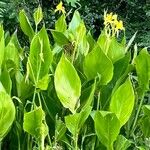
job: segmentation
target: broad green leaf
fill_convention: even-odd
[[[35,138],[41,138],[39,137],[43,136],[45,137],[48,133],[48,128],[46,124],[42,122],[46,121],[45,120],[45,116],[44,112],[41,107],[39,107],[31,111],[24,114],[23,128],[24,130],[25,131],[32,135],[33,136],[37,137]]]
[[[134,91],[132,85],[132,84],[129,78],[125,81],[126,82],[122,84],[113,94],[111,98],[110,107],[110,111],[116,114],[118,118],[120,121],[120,125],[123,126],[128,120],[131,115],[134,105],[134,98],[135,100]]]
[[[101,90],[101,96],[100,94],[101,99],[101,103],[102,107],[104,104],[105,108],[108,107],[109,104],[105,103],[108,101],[109,101],[110,98],[113,91],[120,86],[120,81],[122,84],[126,78],[126,77],[128,74],[128,72],[127,72],[130,61],[130,55],[126,55],[126,56],[120,59],[116,62],[114,64],[113,79],[112,77],[111,83],[110,81],[107,85],[102,87]],[[125,79],[122,77],[125,76]]]
[[[4,47],[5,43],[4,42],[4,32],[3,27],[4,26],[0,25],[0,70],[3,62],[4,56]]]
[[[117,138],[117,139],[115,143],[115,150],[126,150],[130,147],[131,143],[131,141],[130,141],[123,136],[121,135],[120,134]]]
[[[31,80],[37,85],[38,81],[43,78],[43,77],[49,73],[49,69],[52,61],[52,54],[51,50],[47,33],[45,29],[45,27],[43,27],[37,35],[35,35],[31,42],[30,48],[30,52],[27,65],[27,71]]]
[[[141,90],[143,92],[147,91],[149,88],[150,72],[150,57],[149,53],[148,53],[146,48],[142,49],[138,56],[135,59],[135,65],[138,78],[138,82]]]
[[[143,107],[144,115],[147,115],[150,119],[150,105],[144,105]]]
[[[42,8],[39,6],[38,7],[34,13],[34,19],[36,26],[38,25],[43,18]]]
[[[16,83],[17,93],[18,97],[22,100],[23,103],[24,101],[24,100],[30,97],[33,93],[34,89],[33,85],[29,82],[29,80],[24,79],[27,77],[23,76],[23,74],[19,71],[17,71],[15,75]]]
[[[56,43],[60,46],[66,45],[70,43],[69,39],[61,32],[59,32],[55,30],[51,30],[51,32]]]
[[[23,52],[23,50],[18,40],[17,35],[17,30],[16,30],[11,37],[10,40],[8,43],[9,45],[9,42],[12,43],[14,44],[20,55],[21,58],[22,56],[21,55]]]
[[[140,123],[141,129],[145,137],[148,138],[150,137],[150,125],[149,127],[150,121],[150,117],[148,116],[144,116],[140,121]]]
[[[112,82],[116,83],[117,80],[124,74],[128,67],[130,63],[130,58],[131,60],[130,56],[131,57],[129,53],[126,55],[125,56],[114,63],[114,75],[112,81]]]
[[[44,77],[37,82],[37,88],[41,89],[42,90],[47,90],[50,79],[48,74],[47,73]]]
[[[87,108],[82,110],[80,113],[76,113],[72,115],[69,115],[65,117],[65,122],[66,126],[68,129],[72,134],[74,136],[78,135],[81,128],[87,119],[90,114],[92,107],[87,107]]]
[[[60,119],[57,119],[56,122],[55,136],[55,137],[57,141],[61,140],[61,139],[64,135],[67,129],[66,128],[65,122],[64,124]]]
[[[103,30],[99,37],[97,41],[97,43],[105,54],[107,55],[110,44],[111,40],[109,37],[108,38]]]
[[[32,27],[27,16],[26,15],[24,10],[21,10],[19,14],[19,18],[20,26],[25,35],[27,35],[28,36],[31,41],[34,35],[34,32]]]
[[[75,11],[72,19],[70,23],[69,22],[69,26],[68,30],[74,32],[80,24],[82,21],[80,15],[78,11]]]
[[[64,107],[69,108],[72,113],[76,112],[75,111],[75,108],[77,104],[78,100],[80,96],[81,90],[81,82],[79,77],[75,69],[71,63],[67,59],[63,54],[57,66],[55,73],[54,79],[55,87],[57,95]]]
[[[92,36],[90,32],[88,32],[87,35],[87,40],[89,44],[89,50],[91,51],[94,47],[96,43],[96,42]]]
[[[115,140],[116,140],[120,130],[120,123],[118,119],[115,114],[110,112],[104,111],[96,111],[94,118],[95,127],[95,131],[98,137],[102,144],[106,146],[108,150],[114,149],[113,148],[113,144]]]
[[[4,87],[6,91],[9,95],[11,95],[12,83],[8,70],[6,68],[5,66],[1,73],[0,78],[0,80]]]
[[[55,30],[61,32],[65,32],[67,28],[66,18],[64,14],[62,14],[60,18],[56,21],[55,26]]]
[[[81,100],[83,99],[83,102],[81,101],[82,102],[83,104],[82,110],[88,108],[86,107],[92,106],[94,98],[94,95],[96,87],[96,79],[95,81],[91,87],[90,86],[90,90],[89,87],[87,90],[83,91],[83,98],[82,95],[81,96]],[[88,94],[88,98],[87,96]]]
[[[2,141],[2,140],[8,132],[15,118],[15,107],[10,96],[5,92],[0,90],[0,141]]]
[[[101,76],[101,84],[106,84],[112,79],[113,73],[113,65],[111,61],[103,52],[99,46],[96,46],[85,58],[84,64],[83,68],[84,66],[84,72],[88,79],[94,79],[99,73]]]
[[[116,38],[114,38],[116,37],[112,38],[110,43],[107,55],[112,61],[113,63],[122,58],[125,56],[125,48],[122,44],[118,42]]]
[[[13,42],[14,41],[10,41],[6,47],[5,48],[5,60],[7,63],[7,60],[9,64],[9,60],[11,64],[13,61],[12,67],[11,65],[9,66],[16,70],[17,68],[18,70],[20,66],[19,61],[19,57],[18,50],[15,46]]]
[[[86,28],[83,22],[81,22],[77,28],[75,34],[75,38],[78,50],[77,48],[77,52],[76,56],[77,58],[80,54],[86,56],[88,53],[89,49],[89,45],[86,35]]]

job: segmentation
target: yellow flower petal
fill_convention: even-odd
[[[116,25],[116,30],[123,30],[124,29],[123,24],[123,22],[121,20],[117,22]]]
[[[62,13],[65,13],[65,7],[64,9],[63,4],[61,0],[60,2],[56,7],[55,12],[60,11],[62,11]]]

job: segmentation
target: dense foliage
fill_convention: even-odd
[[[146,150],[150,149],[150,128],[148,125],[150,122],[150,102],[144,100],[149,90],[150,70],[150,55],[145,47],[138,53],[138,47],[136,43],[131,54],[131,46],[135,38],[135,33],[130,40],[126,42],[125,28],[122,21],[116,14],[104,12],[104,27],[97,39],[93,38],[90,32],[86,27],[84,21],[77,10],[75,11],[70,22],[66,22],[66,12],[59,16],[56,21],[53,29],[46,28],[43,19],[43,13],[41,7],[38,7],[32,16],[31,23],[26,12],[23,8],[19,13],[19,20],[20,28],[26,37],[28,42],[22,47],[19,42],[16,31],[12,36],[5,33],[2,24],[0,27],[0,138],[1,148],[5,150],[33,150],[59,150],[63,149],[76,150],[92,150],[99,149],[106,150],[111,150],[142,149]],[[55,12],[65,12],[64,8],[60,2]],[[51,40],[49,40],[49,34],[51,34]]]

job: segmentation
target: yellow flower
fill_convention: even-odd
[[[116,24],[116,30],[124,30],[123,23],[121,20],[119,21],[117,21]]]
[[[117,16],[118,18],[117,14],[114,14],[112,17],[112,19],[115,23],[117,20]]]
[[[60,2],[56,7],[55,12],[60,11],[62,11],[62,13],[65,13],[65,7],[64,9],[63,4],[61,0]]]
[[[107,15],[105,11],[104,18],[104,23],[105,25],[111,23],[112,23],[112,21],[113,13],[108,14]]]

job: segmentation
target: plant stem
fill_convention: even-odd
[[[114,150],[112,143],[111,145],[108,145],[107,150]]]
[[[97,106],[97,110],[101,109],[100,108],[100,90],[98,93]]]
[[[141,108],[143,103],[144,97],[144,91],[143,94],[141,98],[139,106],[137,111],[133,125],[131,131],[131,135],[134,133],[136,124],[140,113]]]
[[[2,142],[0,140],[0,150],[2,150]]]
[[[43,135],[40,139],[39,143],[40,149],[40,150],[44,150],[45,149],[44,144],[44,138]]]
[[[75,45],[72,56],[72,65],[74,63],[76,51],[77,49],[77,43],[75,41]]]
[[[34,90],[34,93],[32,101],[31,112],[33,110],[35,101],[36,91],[36,87]]]
[[[77,133],[74,138],[75,149],[73,150],[78,150],[78,133]]]

